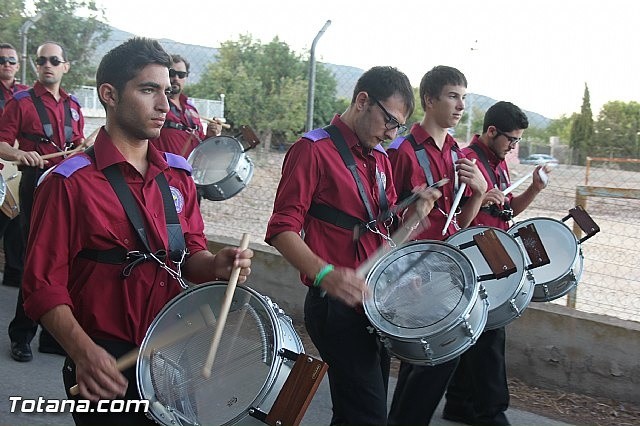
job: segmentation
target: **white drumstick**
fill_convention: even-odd
[[[232,302],[235,289],[240,272],[241,267],[236,267],[232,269],[230,278],[228,283],[223,302],[216,326],[210,349],[205,362],[202,372],[204,378],[209,378],[211,375],[211,371],[215,357],[226,321],[227,316]],[[244,233],[241,240],[239,248],[243,251],[248,248],[249,241],[249,237],[247,233]]]
[[[462,183],[458,191],[455,196],[452,206],[447,218],[446,222],[442,231],[442,235],[445,235],[449,225],[453,218],[455,212],[458,206],[463,194],[466,189],[466,183]],[[472,158],[472,163],[475,164],[476,160]]]
[[[507,195],[533,175],[534,171],[531,171],[504,190],[502,191],[503,195]],[[548,176],[546,170],[547,167],[551,168],[553,163],[548,163],[541,167],[538,173],[546,188],[548,181]]]

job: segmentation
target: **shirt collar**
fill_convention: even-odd
[[[53,96],[49,90],[41,83],[37,80],[33,87],[36,96],[41,97],[47,94],[49,94],[53,99]],[[67,92],[65,92],[60,86],[59,91],[59,92],[61,100],[66,100],[69,96]]]

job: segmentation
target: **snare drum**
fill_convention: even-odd
[[[422,365],[437,365],[455,358],[475,343],[484,329],[488,313],[488,300],[483,286],[478,283],[475,269],[468,257],[460,250],[443,241],[417,241],[400,246],[388,253],[375,264],[367,276],[366,282],[371,291],[372,297],[365,300],[364,305],[366,315],[391,353],[406,362]]]
[[[204,198],[213,201],[219,201],[228,199],[236,195],[248,185],[253,175],[254,164],[246,155],[242,145],[237,139],[226,136],[219,136],[208,138],[195,148],[189,156],[188,161],[193,168],[192,175],[198,189]]]
[[[209,379],[202,374],[215,329],[215,320],[218,316],[228,283],[213,282],[193,287],[177,296],[163,308],[152,323],[141,346],[137,366],[137,381],[141,398],[150,401],[149,417],[163,425],[199,424],[208,425],[264,424],[249,414],[254,408],[269,411],[295,362],[281,355],[288,350],[296,354],[303,352],[302,343],[290,320],[279,307],[268,298],[247,287],[237,285]],[[180,339],[166,338],[176,334]]]
[[[535,282],[532,275],[526,269],[525,258],[516,240],[506,232],[496,228],[490,228],[481,226],[467,228],[459,231],[447,239],[447,242],[455,246],[471,241],[476,234],[491,229],[496,233],[500,241],[512,259],[518,271],[506,278],[483,281],[486,290],[489,303],[488,317],[485,329],[490,330],[505,326],[515,319],[519,317],[529,304],[533,296]],[[470,246],[466,252],[480,276],[491,272],[490,268],[477,246]]]
[[[563,296],[576,286],[580,279],[583,271],[583,257],[580,245],[573,232],[563,222],[549,218],[538,217],[530,219],[514,224],[507,232],[515,237],[519,229],[531,224],[534,224],[550,260],[550,264],[531,269],[535,282],[535,286],[532,301],[537,302],[551,301]]]
[[[2,172],[2,176],[5,186],[5,193],[3,201],[1,204],[0,211],[12,219],[18,216],[20,210],[19,207],[19,186],[21,177],[21,173],[13,162],[1,162],[4,166]]]

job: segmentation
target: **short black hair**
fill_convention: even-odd
[[[17,54],[17,51],[14,46],[9,43],[0,42],[0,49],[10,49],[16,51]]]
[[[493,126],[504,132],[510,132],[516,130],[523,130],[528,128],[529,123],[526,114],[517,106],[511,102],[503,101],[499,101],[490,107],[485,114],[483,126],[483,133],[486,133],[489,127]]]
[[[368,70],[360,76],[355,86],[351,102],[353,104],[356,100],[357,94],[361,92],[367,92],[371,98],[379,101],[383,101],[397,94],[401,96],[407,109],[407,117],[411,116],[415,107],[415,102],[412,88],[409,80],[407,76],[396,68],[388,66],[375,66]]]
[[[179,62],[183,62],[185,65],[187,74],[189,74],[190,70],[190,63],[182,56],[178,54],[172,54],[171,56],[172,64],[178,63]]]
[[[426,97],[437,98],[441,95],[442,89],[447,85],[463,86],[467,88],[467,80],[464,74],[457,69],[449,66],[439,65],[434,67],[424,75],[421,81],[419,90],[421,105],[424,111],[426,111]]]
[[[135,78],[138,72],[148,65],[152,64],[156,64],[164,66],[168,69],[171,65],[171,58],[168,53],[164,50],[158,41],[153,39],[140,37],[134,37],[109,51],[102,59],[98,67],[96,74],[96,87],[99,89],[101,85],[107,83],[113,85],[119,93],[123,90],[127,82]],[[101,104],[105,105],[101,98]]]

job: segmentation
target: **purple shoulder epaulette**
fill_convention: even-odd
[[[319,140],[325,139],[330,137],[329,133],[324,129],[322,128],[317,128],[308,132],[303,135],[303,138],[309,139],[310,141],[315,142]]]
[[[393,140],[388,149],[393,149],[397,150],[400,146],[406,139],[404,136],[398,136],[397,138]]]
[[[30,96],[28,90],[24,90],[22,91],[16,92],[13,96],[14,99],[19,100]]]
[[[75,155],[65,160],[56,166],[51,172],[64,176],[68,178],[74,173],[78,170],[87,166],[91,164],[90,158],[86,155]]]
[[[375,150],[380,152],[386,156],[388,156],[387,152],[381,144],[379,144],[375,146],[374,149]]]
[[[185,158],[179,155],[167,152],[164,152],[165,158],[169,166],[173,168],[177,168],[181,169],[185,171],[191,176],[192,168],[190,164],[189,164]]]

